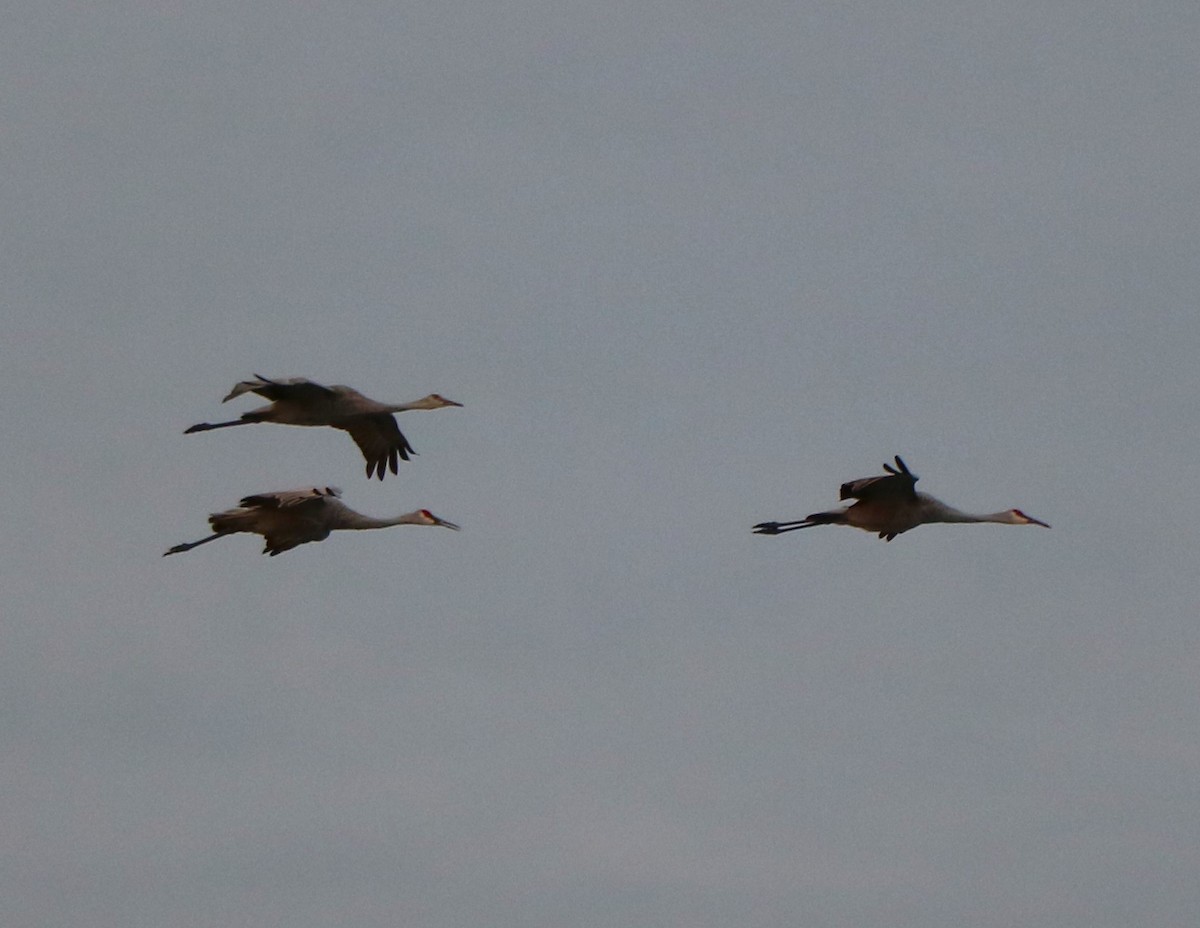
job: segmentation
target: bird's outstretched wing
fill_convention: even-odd
[[[323,505],[328,498],[335,498],[341,495],[341,491],[335,487],[307,487],[292,490],[276,491],[246,496],[240,500],[239,504],[242,508],[257,509],[293,509],[306,506]]]
[[[222,401],[226,402],[250,391],[271,401],[290,400],[302,403],[329,400],[336,395],[332,389],[304,378],[294,378],[286,380],[271,380],[255,374],[256,379],[239,382]]]
[[[361,450],[366,460],[366,473],[368,477],[375,476],[382,480],[387,469],[397,475],[399,460],[409,460],[409,455],[415,453],[389,412],[356,417],[335,423],[334,427],[347,431]]]
[[[915,483],[918,479],[907,467],[900,457],[895,456],[896,468],[886,463],[882,467],[887,473],[883,475],[857,479],[843,484],[840,489],[840,499],[874,500],[887,499],[916,499]]]

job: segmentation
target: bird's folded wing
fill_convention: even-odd
[[[334,391],[327,387],[304,378],[294,378],[286,380],[274,381],[255,374],[256,380],[240,381],[222,401],[226,402],[249,391],[272,401],[289,400],[300,402],[315,402],[329,399],[335,395]]]
[[[894,457],[895,466],[884,462],[882,466],[886,474],[867,478],[862,478],[844,483],[840,489],[840,499],[877,500],[899,499],[912,500],[917,499],[915,487],[918,477],[911,472],[903,460],[898,455]]]
[[[915,484],[916,478],[909,474],[889,474],[853,480],[842,485],[840,491],[840,499],[874,500],[881,499],[916,499]]]
[[[240,500],[240,506],[247,508],[272,509],[302,507],[308,505],[323,505],[326,498],[340,496],[340,490],[335,487],[308,487],[289,490],[250,495]]]

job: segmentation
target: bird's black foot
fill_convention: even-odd
[[[823,523],[812,521],[811,517],[806,519],[792,522],[780,523],[782,522],[766,522],[757,524],[752,531],[756,534],[777,535]]]

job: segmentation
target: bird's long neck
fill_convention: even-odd
[[[401,524],[405,524],[408,520],[403,516],[392,518],[377,518],[356,514],[356,518],[352,519],[352,524],[349,524],[345,527],[355,529],[376,529],[389,527]]]
[[[389,404],[387,407],[388,411],[394,413],[415,410],[425,410],[433,408],[426,399],[400,404]]]
[[[989,522],[1010,523],[1012,519],[1010,511],[981,514],[966,513],[949,506],[936,500],[931,500],[929,507],[929,517],[926,521],[930,522],[953,523],[982,523]]]
[[[363,515],[359,513],[350,513],[339,527],[343,528],[360,530],[385,528],[405,524],[419,524],[421,520],[418,512],[412,512],[389,518],[379,518]]]
[[[944,513],[938,521],[945,523],[976,523],[992,521],[990,515],[965,513],[957,510],[951,510]]]

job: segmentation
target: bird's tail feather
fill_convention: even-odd
[[[227,402],[239,396],[249,392],[254,392],[266,386],[270,386],[272,382],[258,375],[254,375],[256,379],[251,381],[242,381],[236,384],[231,391],[221,402]]]
[[[255,512],[244,509],[234,509],[210,515],[209,522],[213,531],[219,534],[230,534],[240,532],[253,532],[255,527],[257,516]]]

